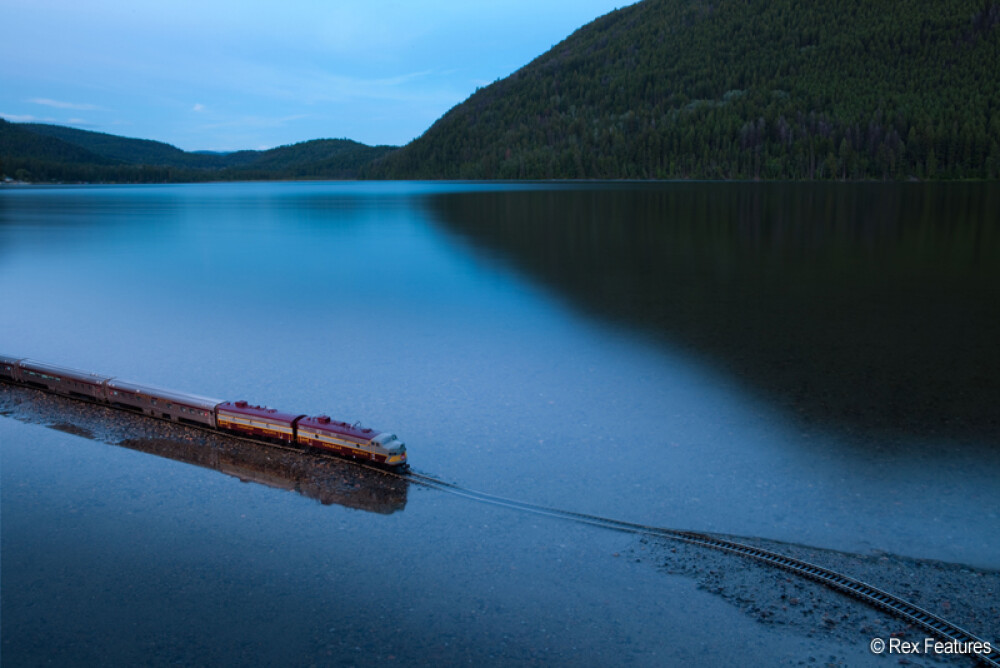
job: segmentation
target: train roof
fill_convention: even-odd
[[[202,396],[189,394],[142,384],[116,378],[107,380],[107,388],[130,392],[141,393],[168,401],[172,401],[207,410],[213,410],[223,400]]]
[[[0,364],[15,365],[24,358],[21,358],[0,354]]]
[[[336,421],[325,415],[305,417],[299,421],[299,427],[308,427],[316,430],[329,432],[364,440],[370,440],[382,432],[368,428],[363,428],[357,423],[351,424],[344,422]]]
[[[94,373],[82,370],[40,362],[29,359],[22,359],[20,362],[20,368],[40,372],[54,374],[58,376],[95,384],[100,384],[108,380],[109,376]]]
[[[219,404],[217,409],[221,412],[224,411],[231,414],[236,414],[251,417],[261,418],[273,421],[277,421],[286,423],[290,425],[303,415],[288,413],[264,406],[252,405],[245,401],[240,400],[233,402],[227,401]]]

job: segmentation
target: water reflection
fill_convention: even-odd
[[[298,493],[326,505],[338,505],[362,511],[387,515],[403,510],[406,506],[409,483],[405,480],[356,466],[351,463],[304,453],[287,451],[190,429],[178,425],[157,423],[146,418],[124,414],[102,407],[0,383],[0,413],[24,421],[44,424],[57,430],[217,471],[241,480]],[[140,433],[140,438],[116,439],[106,430],[109,422],[131,434]]]
[[[685,184],[629,185],[526,191],[437,194],[427,200],[437,220],[482,251],[503,258],[596,317],[638,328],[711,362],[802,419],[844,430],[883,430],[899,434],[965,437],[1000,442],[1000,349],[1000,190],[993,184]]]
[[[318,501],[324,505],[338,505],[358,510],[387,515],[405,509],[407,498],[408,482],[402,479],[368,471],[352,464],[303,454],[287,456],[276,455],[273,448],[236,441],[225,449],[213,448],[207,449],[202,445],[167,439],[126,439],[116,445],[219,471],[244,481],[295,492]]]

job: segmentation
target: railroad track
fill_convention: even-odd
[[[922,629],[943,642],[954,643],[959,647],[987,646],[987,642],[950,622],[903,599],[869,584],[820,566],[757,547],[700,533],[646,525],[544,506],[477,491],[410,469],[403,471],[389,470],[363,462],[353,461],[356,466],[478,502],[616,531],[671,539],[743,556],[817,582],[856,599]],[[250,443],[301,453],[306,451],[302,447],[261,440],[191,424],[184,424],[185,427]],[[1000,668],[1000,646],[989,643],[990,653],[960,652],[986,666]],[[86,404],[119,410],[132,416],[152,417],[110,405],[77,399]],[[345,462],[345,458],[310,450],[313,455]],[[178,423],[160,418],[152,418],[177,427]],[[52,393],[46,393],[62,398],[76,399]]]
[[[431,476],[410,471],[398,475],[417,484],[481,502],[531,513],[624,532],[667,538],[743,556],[773,566],[814,581],[859,600],[918,627],[946,643],[955,643],[960,647],[987,646],[986,642],[962,628],[903,599],[869,584],[814,564],[756,547],[699,533],[651,526],[558,509],[501,497],[465,488],[455,484],[441,481]],[[990,644],[992,651],[987,654],[962,652],[988,666],[1000,668],[1000,647]]]

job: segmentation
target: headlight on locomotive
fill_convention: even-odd
[[[407,458],[405,445],[395,434],[385,433],[381,433],[372,440],[385,450],[387,458],[385,464],[394,465],[401,465],[405,463]]]

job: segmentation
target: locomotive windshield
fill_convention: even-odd
[[[382,433],[377,436],[374,441],[384,448],[393,452],[398,453],[405,452],[405,445],[399,440],[396,434]]]

